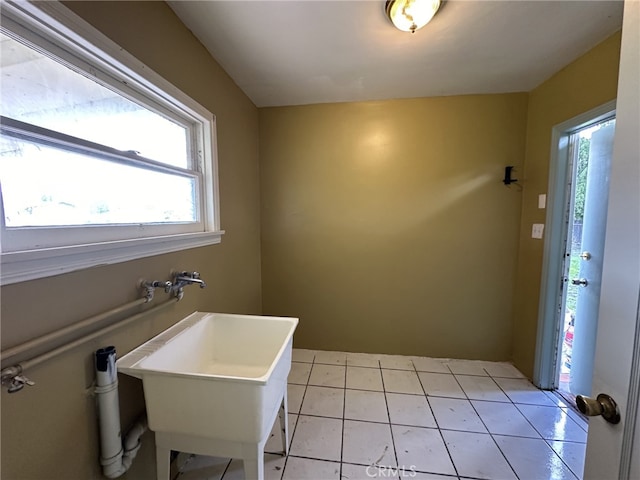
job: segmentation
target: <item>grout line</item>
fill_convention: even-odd
[[[311,363],[312,367],[310,370],[304,390],[300,404],[300,408],[296,414],[297,418],[292,434],[291,439],[289,443],[289,451],[285,457],[285,459],[280,477],[282,479],[286,470],[287,465],[290,454],[295,436],[300,420],[303,402],[306,395],[308,384],[311,374],[311,369],[312,371],[315,358],[315,352]],[[287,395],[288,393],[288,383],[287,385]],[[285,413],[288,415],[288,411]]]
[[[574,418],[570,416],[568,416],[586,432],[588,432],[588,417],[579,411],[575,403],[570,401],[562,395],[562,394],[558,389],[551,391],[545,391],[549,397],[555,397],[559,399],[567,406],[565,407],[559,407],[571,411],[581,420],[579,421]]]
[[[224,480],[224,478],[226,474],[229,470],[229,468],[233,460],[232,458],[229,458],[229,460],[227,464],[224,469],[223,473],[220,478],[220,480]]]
[[[449,448],[443,434],[443,430],[439,429],[438,427],[438,432],[449,457],[451,463],[457,476],[460,476],[460,471],[459,473],[458,467],[454,461]]]
[[[465,397],[466,400],[470,402],[471,399],[469,397],[467,393],[463,387],[462,386],[455,374],[453,374],[453,377],[455,381]]]
[[[449,447],[446,442],[444,438],[443,434],[437,419],[430,402],[424,386],[421,379],[416,370],[416,374],[419,382],[423,391],[426,400],[437,428],[440,438],[441,439],[449,457],[451,463],[457,476],[459,476],[458,468],[455,463],[451,454]]]
[[[565,461],[563,457],[557,453],[553,447],[552,448],[551,442],[558,441],[565,443],[565,441],[561,440],[548,440],[543,438],[543,439],[551,450],[556,456],[560,458],[561,462],[565,465],[567,469],[577,477],[580,478],[580,475],[573,471],[569,464]],[[583,444],[585,448],[585,454],[586,452],[586,444],[587,443]]]
[[[536,433],[542,438],[542,435],[529,419],[518,407],[518,404],[509,396],[507,392],[498,382],[494,380],[494,381],[507,397],[511,402],[512,404],[520,414]]]
[[[378,362],[383,391],[384,400],[387,413],[387,417],[389,421],[388,426],[389,424],[389,430],[395,463],[398,468],[400,467],[398,459],[397,450],[395,444],[395,440],[391,420],[387,398],[387,393],[384,382],[384,377],[382,374],[382,364],[378,359]]]
[[[481,415],[480,415],[472,401],[469,399],[468,401],[472,408],[475,413],[488,433],[495,446],[500,453],[507,464],[514,474],[515,478],[519,478],[519,477],[514,467],[509,460],[504,452],[503,452],[498,443],[485,422]],[[501,388],[489,374],[489,378],[501,389]]]
[[[341,435],[340,462],[339,469],[339,479],[342,479],[343,460],[344,448],[344,434],[345,426],[346,404],[346,396],[347,370],[347,366],[346,364],[349,359],[345,358],[344,382],[343,397],[343,404],[341,424],[342,428]]]
[[[435,415],[432,407],[429,401],[429,395],[428,395],[420,377],[416,369],[416,373],[418,377],[418,380],[420,384],[424,394],[425,399],[427,400],[427,404],[431,413],[433,419],[436,424],[436,428],[440,429],[440,426],[437,419]],[[415,369],[415,364],[414,367]]]

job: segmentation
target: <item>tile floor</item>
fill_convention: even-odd
[[[290,450],[287,458],[277,454],[281,449],[278,421],[265,449],[265,480],[391,479],[442,480],[450,479],[541,480],[581,479],[582,474],[588,423],[552,393],[538,390],[512,365],[503,363],[319,351],[294,349],[288,391]],[[238,460],[193,456],[182,469],[179,480],[243,480],[243,463]]]

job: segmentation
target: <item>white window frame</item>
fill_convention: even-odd
[[[58,2],[40,2],[37,6],[27,2],[1,1],[2,24],[27,39],[29,35],[45,37],[61,48],[55,54],[63,57],[65,50],[93,67],[92,74],[103,75],[108,83],[119,82],[118,89],[129,88],[123,85],[135,86],[126,93],[135,95],[145,104],[150,100],[169,107],[179,118],[187,118],[195,125],[197,152],[193,152],[199,174],[199,216],[196,231],[176,233],[169,224],[166,229],[150,226],[126,227],[120,226],[104,227],[109,234],[107,241],[90,241],[78,245],[77,229],[73,227],[61,227],[54,229],[32,229],[41,236],[46,230],[57,235],[74,234],[74,244],[60,247],[32,248],[17,250],[8,248],[2,249],[2,240],[0,236],[1,261],[0,268],[0,284],[5,285],[64,273],[99,265],[112,264],[155,255],[219,243],[224,232],[220,230],[216,132],[214,115],[124,50],[103,34]],[[132,238],[127,229],[147,232],[145,238]],[[4,236],[7,232],[4,228],[4,212],[1,212]]]

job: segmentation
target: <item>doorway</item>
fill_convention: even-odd
[[[566,242],[564,248],[563,282],[559,295],[561,304],[559,319],[561,326],[560,344],[558,350],[556,386],[560,393],[571,400],[576,394],[591,395],[591,382],[595,352],[601,279],[609,185],[609,176],[613,146],[615,118],[611,116],[580,128],[568,134],[570,169],[571,173],[566,188],[568,195],[566,209]]]
[[[595,348],[601,270],[607,207],[609,171],[615,124],[615,100],[555,126],[552,131],[551,157],[546,214],[538,328],[533,381],[539,388],[566,392],[568,403],[573,404],[572,398],[576,393],[589,394]]]

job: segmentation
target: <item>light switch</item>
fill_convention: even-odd
[[[546,207],[546,194],[539,194],[538,197],[538,208],[541,209],[545,209]]]
[[[532,229],[532,238],[542,239],[543,237],[544,228],[544,224],[533,224]]]

